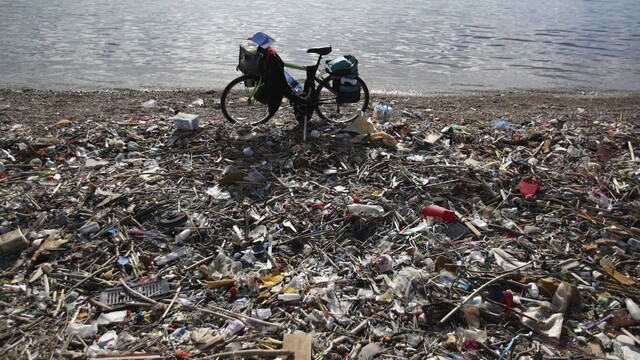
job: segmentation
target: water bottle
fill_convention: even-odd
[[[176,243],[181,244],[191,235],[192,231],[191,229],[186,229],[184,230],[175,236],[175,239]]]
[[[302,92],[302,86],[286,71],[284,71],[285,76],[287,80],[287,81],[293,90],[298,93]]]
[[[174,260],[191,253],[192,249],[190,247],[184,246],[186,247],[182,247],[175,251],[163,256],[159,256],[154,259],[154,260],[158,266],[161,266],[169,262]]]

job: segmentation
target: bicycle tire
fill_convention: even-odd
[[[335,77],[329,76],[322,81],[318,86],[315,103],[316,103],[315,110],[318,116],[324,120],[335,123],[343,123],[353,121],[358,115],[360,110],[365,112],[369,104],[370,96],[368,88],[364,81],[358,77],[356,79],[361,86],[360,91],[360,98],[358,102],[350,103],[346,103],[338,102],[337,91],[332,88],[331,83]]]
[[[226,86],[221,95],[220,104],[222,112],[226,119],[232,123],[242,123],[251,125],[255,125],[267,122],[274,115],[269,113],[267,104],[252,97],[255,93],[255,88],[256,84],[260,84],[258,75],[243,75],[233,80]]]

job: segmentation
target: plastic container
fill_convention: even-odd
[[[479,218],[474,218],[471,222],[475,227],[481,230],[486,230],[488,229],[488,225],[486,222]]]
[[[118,338],[117,332],[113,330],[109,330],[100,337],[97,341],[98,346],[102,348],[106,348],[107,347],[111,344],[115,344],[117,342]]]
[[[262,56],[258,51],[258,46],[252,41],[248,40],[240,43],[239,53],[238,68],[243,74],[253,75],[258,73],[259,71],[262,60]],[[253,84],[249,85],[253,87]]]
[[[393,108],[387,105],[377,105],[374,110],[374,117],[377,121],[382,122],[386,122],[390,120],[392,114]]]
[[[14,253],[19,252],[27,248],[29,244],[28,241],[22,233],[19,228],[1,235],[0,236],[0,254],[10,254]]]
[[[627,245],[631,248],[636,251],[640,251],[640,240],[639,240],[635,238],[631,238],[627,241]]]
[[[171,119],[174,121],[175,128],[179,130],[183,130],[192,131],[198,129],[199,124],[199,120],[197,115],[182,113],[181,112],[177,114]]]
[[[100,227],[98,223],[96,222],[89,222],[78,229],[77,231],[80,236],[86,239],[90,239],[92,236],[100,231]]]

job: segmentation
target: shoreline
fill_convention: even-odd
[[[447,92],[419,95],[412,95],[392,93],[372,93],[366,117],[372,116],[373,107],[379,103],[393,106],[396,121],[420,122],[425,121],[436,124],[454,121],[465,123],[481,122],[486,123],[503,118],[512,121],[526,121],[537,117],[552,118],[573,118],[579,108],[593,115],[610,114],[625,119],[636,117],[640,114],[640,91],[587,92],[545,91],[534,90],[506,91],[479,91]],[[201,121],[232,126],[222,115],[219,105],[221,90],[211,89],[136,90],[126,89],[93,90],[89,91],[69,90],[9,89],[0,89],[0,121],[8,122],[28,119],[37,120],[60,117],[81,121],[85,118],[108,121],[120,118],[125,115],[160,114],[165,117],[171,117],[177,111],[190,112],[200,116]],[[276,123],[293,121],[293,115],[289,109],[281,109],[276,116]],[[152,99],[157,100],[158,108],[145,110],[140,104]],[[203,105],[197,107],[191,103],[201,98]],[[270,121],[260,126],[271,126],[275,123]],[[318,121],[315,115],[311,122]]]

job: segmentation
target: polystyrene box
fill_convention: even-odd
[[[197,115],[183,113],[179,113],[172,118],[174,122],[175,127],[180,130],[197,130],[199,122]]]

